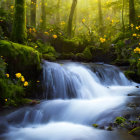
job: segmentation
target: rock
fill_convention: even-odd
[[[99,126],[99,129],[105,129],[105,127],[103,126]]]
[[[112,131],[112,129],[113,131],[112,126],[110,126],[106,129],[109,131]]]
[[[32,100],[29,104],[31,105],[35,105],[40,103],[40,102],[36,100]]]

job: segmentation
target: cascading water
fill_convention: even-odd
[[[71,63],[65,62],[61,64],[44,61],[43,70],[43,84],[44,90],[43,97],[49,100],[44,101],[40,104],[33,107],[26,107],[16,111],[6,116],[5,121],[6,126],[7,124],[7,133],[1,135],[2,140],[54,140],[93,140],[91,139],[100,140],[112,140],[112,138],[108,137],[108,132],[101,130],[97,130],[91,127],[94,122],[102,126],[104,126],[112,121],[115,117],[120,115],[122,110],[124,109],[124,105],[127,98],[126,94],[140,91],[135,86],[138,84],[129,81],[119,69],[113,66],[108,65],[90,64],[91,65],[76,63]],[[116,137],[118,138],[115,140],[124,140],[124,139]],[[111,134],[114,140],[115,134]]]

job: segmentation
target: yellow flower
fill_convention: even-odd
[[[6,74],[6,77],[9,78],[9,74]]]
[[[9,7],[12,9],[14,9],[14,6]]]
[[[139,30],[139,27],[137,25],[136,29]]]
[[[28,86],[28,82],[26,80],[24,83],[25,88],[26,87]]]
[[[42,21],[44,20],[40,19],[40,23],[44,22]]]
[[[57,35],[53,35],[53,38],[56,39],[57,37]]]
[[[17,78],[20,78],[22,76],[21,73],[17,73],[15,74]]]
[[[29,28],[29,33],[33,32],[32,31],[32,28]]]
[[[131,36],[135,37],[138,35],[136,34],[134,34]]]
[[[36,32],[36,29],[35,28],[31,29],[35,32]]]
[[[82,22],[85,23],[87,21],[84,19],[82,19]]]
[[[38,79],[37,83],[41,82],[39,81]]]
[[[7,99],[5,99],[5,102],[7,102]]]
[[[35,48],[38,48],[38,46],[35,46]]]
[[[49,35],[49,33],[48,32],[44,32],[44,34]]]
[[[134,25],[133,24],[130,25],[133,29]]]
[[[140,46],[140,43],[139,44]]]
[[[25,80],[24,76],[21,76],[21,81],[24,82]]]

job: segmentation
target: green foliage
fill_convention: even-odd
[[[23,86],[23,82],[22,84],[19,80],[15,79],[16,80],[11,79],[11,77],[12,79],[11,74],[9,78],[9,74],[6,74],[6,65],[3,59],[1,57],[0,59],[0,106],[7,105],[7,106],[10,105],[14,105],[14,106],[18,104],[16,103],[21,101],[19,100],[24,96],[25,92]]]
[[[18,84],[14,84],[11,80],[7,79],[0,79],[0,84],[1,98],[6,99],[15,98],[19,98],[24,95],[23,92],[24,94],[23,86],[22,86]]]

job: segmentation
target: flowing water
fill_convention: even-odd
[[[2,121],[0,121],[1,126],[5,129],[5,133],[1,134],[0,139],[3,140],[136,140],[134,137],[123,134],[123,132],[116,131],[110,132],[93,128],[91,124],[98,124],[105,127],[110,123],[114,121],[115,117],[122,115],[126,107],[126,103],[128,100],[127,94],[132,93],[139,93],[140,89],[136,88],[137,84],[128,80],[124,75],[117,67],[109,65],[101,64],[86,64],[66,62],[61,63],[55,63],[44,61],[43,68],[43,85],[44,91],[42,95],[45,100],[39,104],[33,107],[25,107],[7,115]]]

